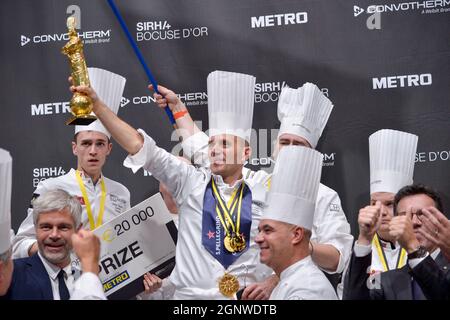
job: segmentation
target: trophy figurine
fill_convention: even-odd
[[[67,27],[69,31],[69,42],[61,49],[62,53],[68,56],[70,62],[71,74],[74,87],[75,86],[83,85],[90,86],[89,77],[83,52],[83,44],[80,38],[79,38],[75,29],[75,18],[72,16],[67,19]],[[91,114],[93,107],[91,98],[84,94],[76,92],[73,96],[70,102],[72,117],[66,121],[66,125],[87,125],[96,120],[96,117]]]

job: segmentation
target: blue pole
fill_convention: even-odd
[[[157,87],[158,87],[157,83],[154,78],[141,53],[136,43],[132,37],[124,21],[113,0],[107,0],[113,11],[120,24],[122,29],[140,62],[149,80],[153,86],[155,92],[159,94]],[[174,120],[173,115],[168,105],[164,109],[172,125],[176,125],[175,118]]]

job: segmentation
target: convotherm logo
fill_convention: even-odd
[[[304,24],[308,22],[308,16],[307,12],[294,12],[288,13],[275,14],[260,16],[251,16],[251,29],[258,28],[279,27],[283,26],[300,24]]]
[[[30,38],[29,38],[25,36],[21,35],[21,46],[23,46],[29,43],[30,42]]]
[[[353,6],[353,13],[356,18],[358,16],[365,11],[367,14],[382,13],[391,13],[421,10],[421,14],[430,14],[450,12],[450,0],[424,0],[422,1],[414,1],[398,2],[387,4],[380,5],[378,4],[370,5],[365,9],[360,7],[356,5]]]
[[[44,44],[48,43],[57,42],[68,41],[69,37],[67,31],[63,33],[54,33],[46,34],[30,35],[26,35],[22,34],[20,37],[20,43],[21,47],[23,47],[30,43],[31,44]],[[97,30],[78,32],[78,36],[82,39],[84,44],[89,44],[110,42],[111,34],[111,29],[103,30]],[[75,5],[69,5],[66,9],[66,13],[75,18],[76,24],[76,29],[81,29],[81,10],[79,6]]]
[[[208,36],[208,27],[204,26],[194,26],[182,28],[174,28],[169,24],[167,20],[162,21],[149,21],[137,22],[136,27],[136,41],[148,41],[169,40],[173,40],[204,37]]]
[[[355,5],[353,6],[354,16],[356,17],[360,15],[360,14],[364,12],[364,11],[365,10],[360,7]]]
[[[417,74],[405,75],[391,76],[376,78],[372,78],[372,86],[373,90],[382,89],[401,88],[406,87],[427,86],[432,85],[432,73],[426,73],[424,74]]]
[[[30,42],[34,44],[42,44],[54,42],[59,42],[68,41],[69,39],[68,33],[62,33],[56,34],[45,34],[28,36],[22,35],[21,34],[20,41],[22,47],[26,45]],[[79,32],[78,35],[83,41],[84,44],[103,43],[110,41],[111,33],[111,29],[106,30],[102,30],[90,31]]]
[[[124,97],[121,98],[120,106],[121,108],[124,107],[130,103],[130,100]]]
[[[185,103],[186,106],[191,106],[206,105],[207,103],[207,93],[205,92],[190,92],[188,93],[183,93],[177,94],[181,101]],[[132,98],[132,103],[136,105],[154,103],[155,99],[150,95],[146,95],[142,96],[137,96]]]

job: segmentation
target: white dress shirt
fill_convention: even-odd
[[[40,258],[49,277],[52,289],[53,297],[54,300],[60,300],[58,275],[61,269],[60,267],[54,265],[48,261],[43,257],[38,250],[39,259]],[[70,295],[73,293],[74,287],[74,277],[72,271],[71,262],[63,269],[66,275],[65,278],[65,282]]]

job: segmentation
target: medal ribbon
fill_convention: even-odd
[[[388,271],[390,270],[384,250],[382,248],[381,243],[379,238],[376,233],[373,239],[373,242],[376,248],[377,252],[382,264],[384,271]],[[401,248],[397,258],[396,267],[398,269],[404,265],[406,257],[406,253],[405,249]]]
[[[225,208],[223,199],[214,196],[213,185],[214,178],[212,178],[206,187],[203,201],[202,220],[202,244],[205,249],[226,269],[236,261],[243,253],[247,251],[250,245],[250,233],[252,222],[252,193],[248,186],[244,183],[233,192],[231,198],[227,203],[228,210],[224,212],[220,211],[219,216],[216,209],[223,210],[220,204],[219,199]],[[234,231],[232,230],[238,230],[245,240],[245,247],[242,251],[236,252],[229,252],[225,246],[225,236]],[[216,192],[218,190],[217,185],[215,185]],[[230,214],[235,212],[234,217]],[[240,218],[236,221],[237,215]],[[233,223],[229,224],[230,219]]]
[[[230,231],[228,226],[231,226],[232,232],[238,234],[240,229],[240,219],[242,203],[242,198],[244,186],[243,182],[240,187],[236,188],[233,192],[230,199],[227,204],[226,208],[221,197],[217,189],[214,179],[212,179],[212,187],[214,196],[218,204],[216,204],[216,212],[224,228],[227,235],[230,236]],[[240,188],[240,192],[239,199],[238,212],[236,220],[236,226],[233,221],[232,217],[236,207],[238,200],[237,196],[237,192]],[[224,222],[224,216],[227,219]],[[220,209],[218,208],[220,204]],[[231,205],[231,210],[229,209]]]
[[[76,170],[76,178],[83,196],[84,202],[86,206],[86,209],[90,225],[90,230],[93,230],[102,224],[103,217],[105,205],[106,195],[106,189],[103,176],[100,181],[101,189],[101,195],[100,206],[96,224],[95,221],[86,189],[82,180],[80,171]]]

